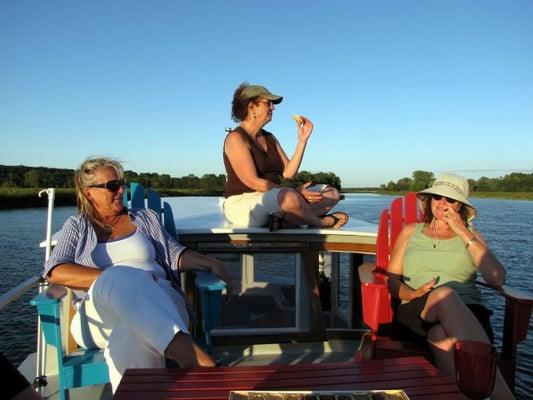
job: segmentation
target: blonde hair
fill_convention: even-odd
[[[93,223],[103,228],[105,225],[101,220],[99,215],[85,195],[84,189],[90,185],[99,183],[95,181],[94,176],[97,170],[109,167],[114,169],[119,176],[119,179],[123,179],[124,174],[122,166],[119,161],[110,158],[102,157],[88,157],[77,169],[74,176],[76,192],[78,214],[84,214]]]

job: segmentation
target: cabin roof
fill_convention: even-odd
[[[222,198],[218,197],[174,197],[164,199],[172,207],[176,228],[178,234],[219,233],[264,233],[268,232],[268,228],[264,227],[243,227],[230,224],[224,217],[221,205]],[[317,228],[295,229],[283,229],[276,231],[276,234],[289,234],[293,235],[301,234],[356,235],[372,236],[377,234],[377,225],[361,220],[350,218],[347,224],[340,229],[321,229]]]

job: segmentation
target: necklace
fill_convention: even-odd
[[[439,242],[438,236],[436,230],[435,223],[435,219],[434,219],[431,224],[430,227],[430,237],[433,248],[436,248]]]
[[[114,228],[118,231],[120,231],[120,228],[118,228],[119,222],[120,224],[121,214],[118,215],[112,218],[114,219],[108,223],[104,223],[104,225],[101,229],[102,233],[107,236],[111,236],[113,232],[113,228]]]

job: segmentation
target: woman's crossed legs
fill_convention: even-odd
[[[453,381],[455,381],[454,348],[456,340],[473,340],[487,343],[491,343],[482,325],[453,289],[446,286],[442,286],[433,290],[428,297],[426,304],[420,315],[422,319],[428,322],[438,322],[428,332],[427,339],[430,345],[437,367]],[[490,399],[513,399],[514,397],[498,368],[494,390]]]
[[[338,190],[332,187],[328,187],[328,191],[324,195],[322,200],[317,203],[309,203],[295,190],[285,188],[279,191],[278,197],[278,201],[286,221],[291,224],[299,225],[304,224],[322,228],[336,228],[342,226],[347,220],[347,215],[341,212],[337,213],[327,214],[338,202],[340,198]]]

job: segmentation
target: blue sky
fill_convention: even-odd
[[[311,1],[64,1],[0,0],[0,164],[74,168],[88,155],[107,155],[122,159],[126,168],[141,172],[167,173],[173,176],[224,172],[221,153],[225,127],[234,125],[229,115],[233,91],[242,81],[263,84],[284,98],[266,129],[274,132],[289,155],[296,144],[296,127],[290,116],[296,113],[308,116],[316,125],[300,169],[333,172],[341,177],[343,186],[372,186],[409,176],[415,170],[438,172],[453,171],[478,180],[480,176],[499,177],[514,171],[533,172],[533,2],[529,0]]]

